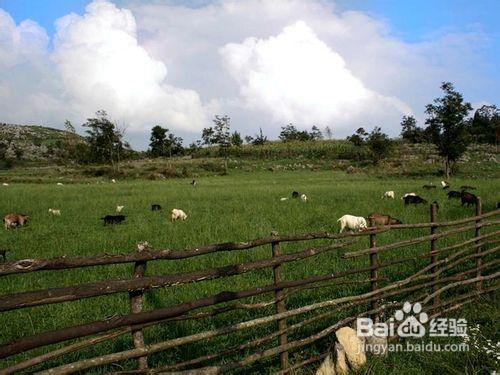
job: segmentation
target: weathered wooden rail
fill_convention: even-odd
[[[105,254],[88,257],[59,257],[47,259],[26,259],[0,264],[0,277],[19,278],[27,273],[44,272],[129,263],[135,267],[131,278],[105,280],[53,288],[0,295],[0,314],[14,310],[35,308],[39,306],[56,304],[128,292],[130,313],[36,334],[21,335],[12,341],[0,343],[0,357],[6,364],[0,374],[10,374],[38,366],[37,370],[50,374],[66,374],[115,363],[129,359],[137,359],[136,373],[175,372],[197,374],[228,372],[270,357],[279,358],[280,374],[285,374],[324,358],[325,354],[290,363],[289,352],[320,342],[340,327],[350,323],[360,316],[368,315],[377,320],[383,319],[382,314],[402,304],[402,300],[388,304],[386,300],[402,299],[422,302],[429,307],[429,315],[438,316],[470,302],[476,297],[498,289],[500,237],[500,210],[483,213],[480,200],[474,217],[439,223],[436,207],[430,205],[430,223],[407,224],[379,227],[370,226],[366,231],[342,234],[321,232],[293,235],[281,235],[274,232],[269,236],[244,242],[234,242],[182,250],[172,249],[155,250],[147,248],[124,254]],[[143,293],[148,290],[228,278],[264,269],[272,269],[273,283],[240,290],[231,290],[143,312]],[[271,254],[269,258],[207,269],[153,276],[147,274],[148,263],[191,258],[221,252],[242,251],[266,246],[270,246]],[[143,330],[156,326],[188,320],[216,319],[218,315],[240,310],[260,311],[272,305],[276,306],[274,313],[235,323],[221,328],[203,331],[155,343],[146,342]],[[153,354],[226,335],[237,334],[274,323],[276,329],[270,333],[227,348],[220,348],[196,358],[185,358],[182,362],[168,363],[156,368],[148,369],[148,357]],[[340,253],[346,268],[325,274],[313,275],[300,279],[286,279],[283,264],[306,261],[329,252]],[[48,368],[44,363],[100,343],[113,340],[125,334],[132,334],[133,348]],[[296,305],[297,297],[321,288],[339,292],[344,285],[360,285],[359,292],[354,295],[329,298],[310,304],[291,308],[287,303],[293,294]],[[380,245],[378,240],[391,230],[428,229],[430,234]],[[330,243],[312,246],[292,253],[283,253],[281,244],[302,242],[322,239]],[[383,270],[405,263],[412,263],[414,272],[396,280]],[[426,251],[383,260],[380,254],[388,254],[397,249],[402,252],[417,245],[427,247]],[[65,344],[23,360],[15,360],[20,353],[58,343]],[[299,336],[301,331],[316,324],[327,325],[308,337]],[[246,303],[245,298],[270,295],[267,301]],[[241,352],[261,345],[268,345],[242,358]],[[235,360],[216,363],[219,358],[237,356]],[[368,238],[367,248],[358,249],[364,236]],[[358,258],[367,259],[368,265],[360,265]],[[354,245],[359,245],[356,250],[344,251]],[[440,246],[442,239],[453,242]],[[269,347],[274,341],[278,345]],[[306,314],[301,320],[295,319]]]

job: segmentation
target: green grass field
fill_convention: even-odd
[[[0,215],[14,212],[25,213],[32,218],[25,228],[0,231],[0,248],[9,248],[8,259],[44,258],[62,255],[76,256],[133,251],[139,241],[147,241],[156,249],[168,248],[182,249],[229,241],[242,241],[268,235],[273,231],[289,234],[317,231],[338,231],[336,219],[344,214],[367,216],[373,212],[390,214],[406,223],[425,222],[429,220],[429,206],[405,207],[399,197],[406,192],[416,191],[430,202],[436,200],[440,203],[439,220],[445,221],[472,216],[475,208],[461,208],[458,200],[448,200],[441,188],[427,191],[421,186],[430,183],[439,184],[438,178],[402,179],[379,179],[361,174],[349,175],[342,172],[312,171],[236,173],[230,175],[200,178],[196,187],[192,187],[187,179],[74,184],[12,184],[7,187],[0,186]],[[29,335],[128,312],[128,299],[126,293],[14,311],[0,314],[0,342],[6,343],[20,336]],[[129,278],[132,272],[132,265],[116,265],[75,270],[38,272],[0,278],[2,294],[115,278]],[[145,309],[158,308],[227,290],[239,290],[272,283],[272,270],[261,270],[234,277],[146,292]],[[270,246],[257,249],[215,254],[182,260],[149,262],[147,276],[196,270],[260,259],[271,255]],[[339,256],[344,252],[367,247],[366,237],[349,248],[322,254],[284,267],[284,278],[297,279],[367,265],[367,259],[344,260]],[[474,359],[441,355],[438,359],[443,366],[427,366],[422,357],[402,354],[383,360],[378,360],[370,373],[426,373],[430,369],[459,373],[462,366],[480,370]],[[146,342],[151,343],[271,313],[273,307],[255,312],[238,311],[205,320],[171,323],[146,330]],[[150,362],[154,366],[181,361],[214,351],[217,346],[230,346],[272,331],[274,324],[243,334],[224,337],[153,355]],[[368,291],[368,285],[354,285],[314,290],[304,295],[295,295],[286,302],[290,308],[325,299]],[[492,210],[500,198],[500,177],[495,179],[468,180],[452,179],[452,188],[465,184],[477,186],[476,194],[483,198],[483,211]],[[65,357],[72,360],[125,349],[132,345],[128,334],[113,342],[101,344]],[[428,230],[415,230],[410,232],[395,231],[378,236],[378,245],[426,234]],[[419,268],[423,263],[411,263],[382,270],[381,275],[393,279],[401,278]],[[105,228],[99,217],[114,213],[116,205],[124,205],[125,223]],[[498,302],[491,296],[480,301],[493,309],[482,308],[480,315],[469,308],[470,316],[482,316],[484,322],[494,322],[491,312],[498,311]],[[428,243],[381,255],[382,260],[425,252]],[[279,364],[273,359],[258,364],[242,372],[265,373]],[[181,208],[188,214],[188,221],[170,223],[169,211],[173,208]],[[296,251],[325,241],[283,244],[283,253]],[[289,197],[294,190],[306,193],[310,201],[305,204],[297,200],[280,201],[280,197]],[[43,352],[35,350],[0,363],[4,366]],[[387,190],[395,190],[396,200],[383,200],[379,197]],[[310,328],[311,332],[331,324],[336,320],[329,320]],[[49,208],[61,209],[62,217],[53,217],[48,212]],[[163,211],[150,212],[151,203],[162,204]],[[268,300],[270,295],[244,301],[253,302]],[[133,368],[134,361],[119,363],[124,368]],[[308,329],[292,334],[291,339],[308,333]],[[95,372],[116,370],[120,367],[109,366]],[[55,366],[66,361],[55,360],[45,365]],[[305,353],[292,353],[292,358],[299,358]],[[243,357],[244,352],[223,361]],[[438,245],[445,246],[448,240],[443,240]]]

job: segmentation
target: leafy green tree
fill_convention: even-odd
[[[267,138],[263,133],[262,128],[259,128],[259,133],[253,138],[252,143],[254,145],[263,145],[267,142]]]
[[[201,139],[202,137],[202,142],[204,145],[211,146],[213,142],[214,134],[214,130],[212,127],[208,127],[203,129]]]
[[[306,131],[299,131],[295,126],[290,123],[290,124],[281,128],[282,129],[280,133],[279,137],[283,142],[296,141],[308,141],[312,139],[311,134]]]
[[[150,148],[148,152],[152,157],[170,157],[175,155],[179,155],[183,153],[184,149],[182,145],[183,140],[179,137],[177,137],[167,129],[157,125],[152,128],[150,140]]]
[[[324,128],[324,132],[327,138],[327,139],[331,140],[333,136],[333,132],[330,126],[327,126]]]
[[[469,131],[475,142],[480,143],[498,144],[500,139],[500,110],[494,105],[483,105],[482,107],[475,111],[474,115],[469,124]]]
[[[231,144],[234,146],[240,146],[243,144],[243,140],[240,133],[236,131],[234,131],[231,135]]]
[[[168,140],[167,136],[168,130],[167,128],[163,128],[157,125],[152,128],[151,132],[149,148],[149,154],[153,157],[162,157],[168,155]]]
[[[374,163],[377,164],[383,159],[389,156],[393,148],[393,144],[389,137],[384,133],[383,134],[380,127],[375,127],[372,131],[366,138],[366,144],[370,150],[374,159]]]
[[[124,150],[124,145],[122,140],[123,136],[123,132],[118,129],[114,123],[109,120],[106,112],[102,110],[98,110],[95,118],[89,118],[83,127],[88,128],[86,138],[89,145],[89,161],[96,163],[109,163],[115,166],[120,160],[121,155]]]
[[[461,94],[455,90],[453,84],[449,82],[443,82],[441,86],[445,96],[434,99],[433,103],[426,106],[426,112],[428,116],[426,123],[432,138],[433,143],[437,146],[439,154],[445,159],[445,175],[448,180],[451,172],[451,166],[466,150],[471,140],[468,133],[465,119],[472,109],[471,103],[465,102]]]
[[[348,137],[347,136],[347,140],[351,142],[355,145],[357,146],[361,146],[365,145],[368,134],[363,127],[361,127],[356,130],[356,133]]]
[[[323,135],[320,129],[316,126],[312,126],[311,132],[309,133],[311,141],[312,140],[319,140],[323,139]]]
[[[417,120],[412,116],[403,116],[401,123],[402,130],[401,133],[402,139],[410,143],[421,143],[425,140],[424,135],[424,130],[417,126]]]

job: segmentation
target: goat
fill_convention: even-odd
[[[187,214],[186,216],[185,212],[180,209],[175,209],[174,207],[171,212],[171,220],[172,222],[180,219],[181,220],[183,221],[187,219]]]
[[[9,229],[13,226],[22,226],[26,225],[28,220],[29,216],[22,214],[7,214],[3,219],[5,229]]]
[[[365,218],[363,217],[359,217],[351,215],[343,215],[342,217],[337,220],[337,222],[340,222],[340,230],[339,234],[343,232],[345,228],[347,228],[352,231],[360,231],[367,228],[367,223]]]
[[[385,215],[376,213],[372,213],[368,218],[374,224],[372,225],[379,226],[377,225],[383,226],[388,225],[392,225],[403,224],[400,220],[393,218],[389,215]]]
[[[108,225],[109,224],[118,224],[124,221],[126,217],[123,215],[106,215],[100,219],[104,221],[104,226]]]

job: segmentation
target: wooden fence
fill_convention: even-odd
[[[166,373],[213,374],[236,370],[274,359],[280,363],[266,362],[281,374],[291,373],[324,358],[333,332],[342,326],[350,324],[359,316],[370,316],[377,321],[407,301],[419,301],[426,307],[430,316],[435,317],[458,308],[474,300],[478,296],[498,289],[500,228],[499,210],[482,213],[480,199],[474,217],[439,223],[436,206],[430,206],[430,223],[425,223],[376,227],[371,224],[367,231],[339,234],[324,232],[290,235],[275,234],[245,242],[219,244],[183,250],[141,248],[137,251],[124,254],[106,254],[87,257],[59,257],[48,259],[26,259],[0,263],[0,277],[16,278],[32,272],[63,270],[128,263],[134,265],[132,277],[127,279],[114,279],[46,289],[0,295],[0,314],[9,311],[128,292],[130,313],[78,325],[20,337],[0,344],[0,358],[6,363],[0,373],[9,374],[33,368],[45,374],[66,374],[135,359],[137,368],[132,373]],[[231,277],[263,269],[273,269],[273,283],[240,290],[231,290],[147,311],[142,310],[144,291],[192,283],[200,283],[223,278],[231,285]],[[147,274],[148,264],[204,256],[211,253],[240,251],[259,248],[269,246],[272,254],[268,258],[201,270],[153,276]],[[196,358],[185,358],[153,368],[148,368],[148,360],[153,354],[224,336],[241,334],[260,327],[277,327],[268,334],[250,339],[241,339],[238,344],[227,347],[219,347]],[[143,330],[162,325],[171,325],[190,320],[216,320],[219,315],[241,310],[254,313],[251,318],[218,328],[201,331],[155,343],[146,342]],[[325,274],[312,274],[300,279],[285,279],[284,265],[333,252],[343,259],[344,268]],[[126,334],[132,335],[134,347],[50,368],[50,361]],[[293,296],[302,296],[316,289],[327,290],[337,296],[290,308],[287,304]],[[378,244],[390,230],[429,230],[428,234],[382,245]],[[313,240],[316,245],[291,253],[284,253],[282,247],[288,243],[300,243]],[[385,270],[408,263],[413,265],[407,274],[390,273]],[[18,360],[20,353],[55,344],[39,354]],[[352,295],[341,295],[348,285],[357,285],[362,288]],[[244,299],[271,294],[272,299],[250,303]],[[395,250],[403,256],[382,260],[382,256]],[[275,311],[268,315],[256,314],[274,305]],[[408,250],[428,243],[425,250],[417,253]],[[360,242],[368,238],[368,248],[359,249]],[[360,257],[369,263],[365,266],[358,265]],[[315,355],[306,351],[314,345]],[[355,243],[358,249],[348,250]],[[318,348],[323,349],[323,354],[317,354]],[[305,331],[305,336],[296,336]]]

